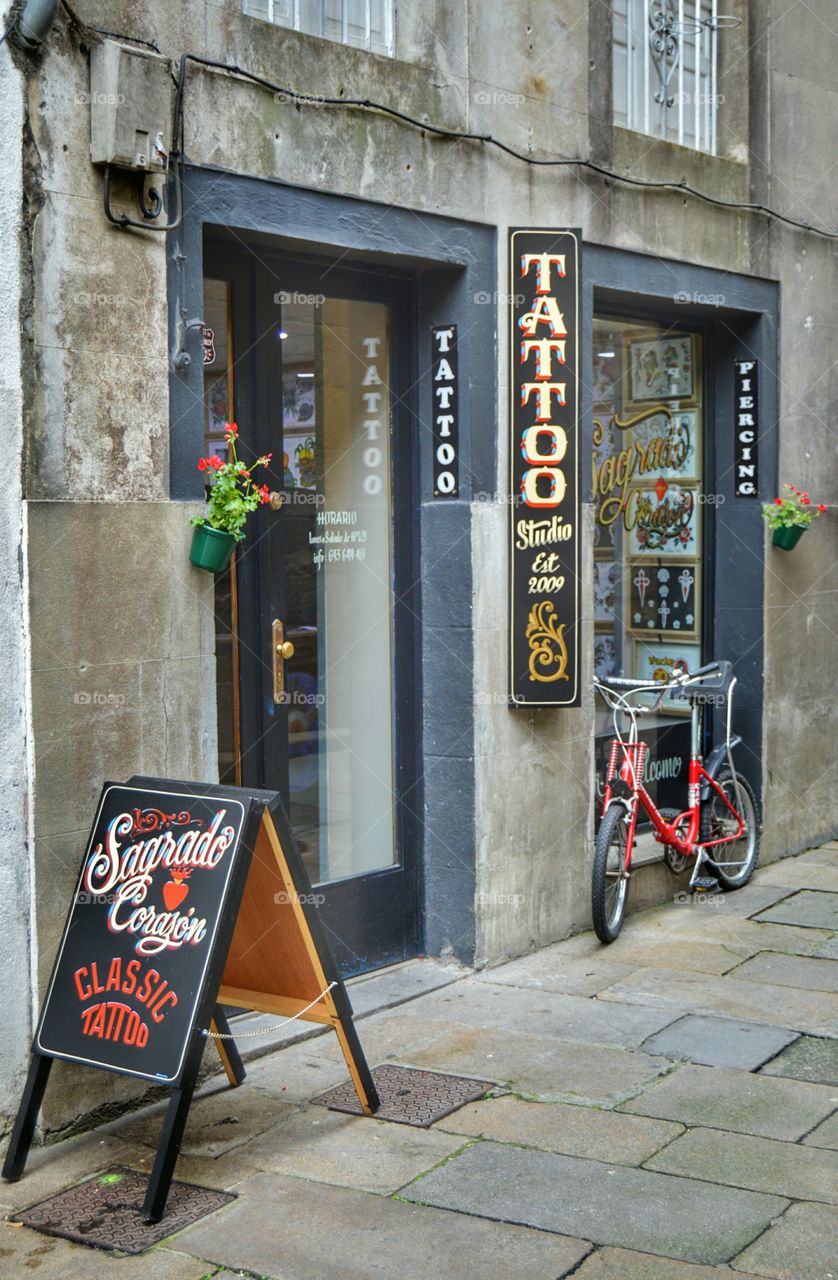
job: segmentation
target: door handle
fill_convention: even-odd
[[[270,491],[268,498],[268,503],[272,511],[279,511],[283,504],[284,498],[282,493],[275,491]]]
[[[292,642],[284,639],[284,630],[283,623],[277,619],[272,622],[272,654],[273,676],[273,694],[274,702],[279,704],[285,702],[285,661],[294,656],[295,648]]]

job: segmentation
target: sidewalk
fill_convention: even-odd
[[[235,1092],[213,1078],[193,1107],[175,1178],[236,1191],[238,1198],[142,1257],[120,1258],[0,1223],[0,1280],[112,1280],[229,1280],[238,1275],[285,1280],[535,1280],[743,1280],[827,1280],[838,1275],[838,1044],[838,931],[838,843],[762,869],[741,892],[697,904],[677,902],[628,917],[619,941],[605,949],[588,933],[497,968],[473,974],[438,966],[440,987],[359,1020],[359,1033],[371,1065],[390,1061],[497,1081],[497,1096],[464,1107],[427,1130],[342,1115],[307,1102],[347,1076],[334,1035],[310,1038],[250,1063],[245,1084]],[[148,1170],[156,1143],[161,1113],[147,1111],[33,1155],[21,1183],[0,1186],[4,1215],[116,1164]]]

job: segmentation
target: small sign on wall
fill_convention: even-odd
[[[518,706],[576,706],[580,705],[579,462],[579,353],[581,234],[579,230],[517,229],[510,231],[510,468],[511,472],[510,531],[510,665],[511,701]]]
[[[758,411],[758,365],[756,360],[735,359],[735,497],[757,497],[759,489],[758,464],[759,416]]]
[[[457,329],[455,325],[431,327],[432,365],[433,478],[433,497],[457,497],[459,493],[459,429]]]

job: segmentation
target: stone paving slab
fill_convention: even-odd
[[[498,1028],[511,1032],[535,1033],[542,1037],[555,1037],[563,1041],[617,1045],[624,1048],[635,1048],[651,1034],[673,1020],[673,1015],[651,1008],[614,1009],[596,1000],[541,990],[523,1002],[517,988],[470,979],[425,997],[422,1002],[423,1018],[436,1018],[459,1027],[479,1027]]]
[[[838,1086],[838,1040],[803,1036],[759,1070],[762,1075],[780,1076],[801,1080]]]
[[[691,1126],[705,1126],[795,1142],[834,1110],[836,1103],[834,1091],[825,1086],[769,1077],[720,1068],[686,1065],[652,1085],[636,1098],[619,1106],[618,1111],[673,1120]]]
[[[435,1127],[461,1135],[469,1135],[607,1162],[637,1166],[684,1131],[682,1126],[670,1122],[618,1114],[614,1112],[573,1105],[528,1102],[511,1096],[475,1102],[438,1122]]]
[[[642,970],[612,985],[597,998],[596,1004],[626,1003],[661,1010],[671,1010],[764,1023],[814,1035],[833,1035],[838,1024],[838,996],[830,992],[808,991],[744,980],[734,976],[716,976],[652,968]]]
[[[478,973],[475,979],[494,985],[520,987],[529,991],[542,989],[558,993],[579,996],[593,996],[620,978],[628,976],[638,965],[631,963],[617,963],[606,950],[603,955],[594,955],[586,959],[567,958],[560,949],[548,948],[528,956]]]
[[[655,909],[629,918],[629,922],[637,920],[637,926],[628,933],[625,924],[618,939],[606,949],[608,955],[637,969],[643,966],[658,968],[697,969],[708,973],[724,965],[725,970],[764,950],[804,955],[814,954],[833,937],[828,931],[758,922],[742,917],[721,915],[713,905],[678,911]],[[566,943],[560,943],[556,960],[560,963]]]
[[[331,1034],[296,1045],[247,1064],[247,1075],[243,1088],[254,1087],[262,1088],[279,1102],[306,1102],[313,1096],[341,1082],[348,1072],[342,1055],[334,1059],[324,1058],[323,1051],[335,1037]],[[363,1030],[360,1035],[363,1045],[367,1044]]]
[[[311,1107],[296,1115],[293,1120],[258,1136],[247,1147],[247,1158],[258,1169],[384,1194],[389,1194],[463,1147],[465,1138],[436,1129],[426,1130],[328,1111],[321,1107]]]
[[[826,1150],[818,1151],[798,1144],[710,1129],[697,1128],[688,1131],[650,1159],[644,1167],[667,1173],[677,1174],[795,1199],[838,1204],[838,1153]]]
[[[5,1280],[23,1280],[27,1278],[47,1277],[51,1280],[133,1280],[148,1280],[153,1274],[154,1280],[204,1280],[212,1271],[204,1261],[161,1246],[141,1256],[120,1257],[54,1237],[48,1237],[27,1228],[1,1222],[0,1227],[0,1276]]]
[[[760,878],[756,878],[741,889],[719,895],[716,910],[721,917],[750,917],[788,897],[794,890],[786,886],[763,885]]]
[[[835,935],[821,943],[815,954],[820,957],[836,960],[838,960],[838,935]]]
[[[662,1174],[483,1142],[401,1191],[403,1198],[462,1212],[578,1236],[603,1244],[614,1244],[694,1262],[713,1264],[724,1262],[750,1242],[789,1204],[785,1199]]]
[[[672,1066],[666,1059],[649,1056],[641,1052],[597,1045],[566,1044],[554,1039],[471,1028],[445,1033],[420,1051],[412,1053],[408,1065],[498,1080],[517,1092],[537,1098],[609,1107],[631,1096]]]
[[[755,1280],[755,1276],[739,1271],[733,1272],[727,1267],[707,1267],[663,1258],[630,1250],[607,1247],[595,1251],[586,1258],[582,1265],[573,1275],[573,1280]]]
[[[463,1280],[464,1271],[483,1280],[556,1280],[574,1268],[591,1248],[587,1242],[507,1224],[492,1223],[356,1191],[274,1174],[259,1174],[246,1182],[240,1199],[177,1236],[177,1247],[222,1265],[276,1280],[445,1280]]]
[[[838,868],[824,860],[816,861],[804,855],[796,857],[784,858],[761,870],[758,878],[760,886],[767,885],[791,889],[838,890]]]
[[[448,985],[464,978],[470,971],[461,966],[431,959],[421,959],[348,981],[347,988],[355,1017],[360,1019],[373,1011],[393,1008],[413,999],[422,994]]]
[[[832,959],[794,956],[766,951],[747,960],[733,971],[732,976],[739,979],[814,991],[838,992],[838,961]]]
[[[240,1088],[230,1088],[226,1082],[195,1098],[191,1107],[181,1147],[182,1155],[214,1158],[244,1145],[266,1130],[291,1119],[298,1111],[297,1105],[279,1101],[267,1091],[246,1080]],[[123,1141],[157,1149],[165,1111],[165,1103],[154,1108],[112,1123],[102,1130]]]
[[[838,1274],[838,1264],[836,1260],[836,1241],[838,1237],[838,1212],[830,1205],[798,1204],[792,1206],[782,1218],[754,1243],[733,1260],[734,1267],[778,1280],[828,1280]]]
[[[35,1204],[66,1188],[81,1182],[96,1173],[125,1162],[126,1146],[110,1136],[94,1132],[45,1147],[35,1147],[30,1151],[22,1178],[16,1183],[0,1182],[0,1212],[6,1213]],[[0,1266],[0,1277],[5,1278]],[[3,1142],[3,1154],[7,1145]]]
[[[688,1015],[648,1039],[642,1046],[645,1051],[672,1059],[685,1060],[700,1064],[751,1071],[756,1069],[798,1038],[798,1033],[762,1024],[707,1016]]]
[[[828,1148],[834,1150],[838,1150],[838,1110],[811,1131],[803,1140],[804,1145]]]
[[[760,913],[757,919],[761,921],[780,923],[838,931],[838,893],[802,890],[792,897]]]

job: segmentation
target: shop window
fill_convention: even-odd
[[[243,13],[295,30],[388,56],[394,56],[394,20],[395,0],[243,0]]]
[[[703,409],[700,335],[683,329],[602,318],[594,320],[592,485],[595,508],[594,559],[594,636],[596,673],[665,681],[674,673],[693,669],[701,664],[702,522]],[[680,722],[685,714],[683,706],[666,699],[659,714],[644,717],[644,731],[651,732]],[[597,732],[608,733],[609,714],[599,707]]]
[[[613,76],[614,122],[623,127],[716,155],[717,147],[717,34],[720,24],[716,0],[613,0]]]

